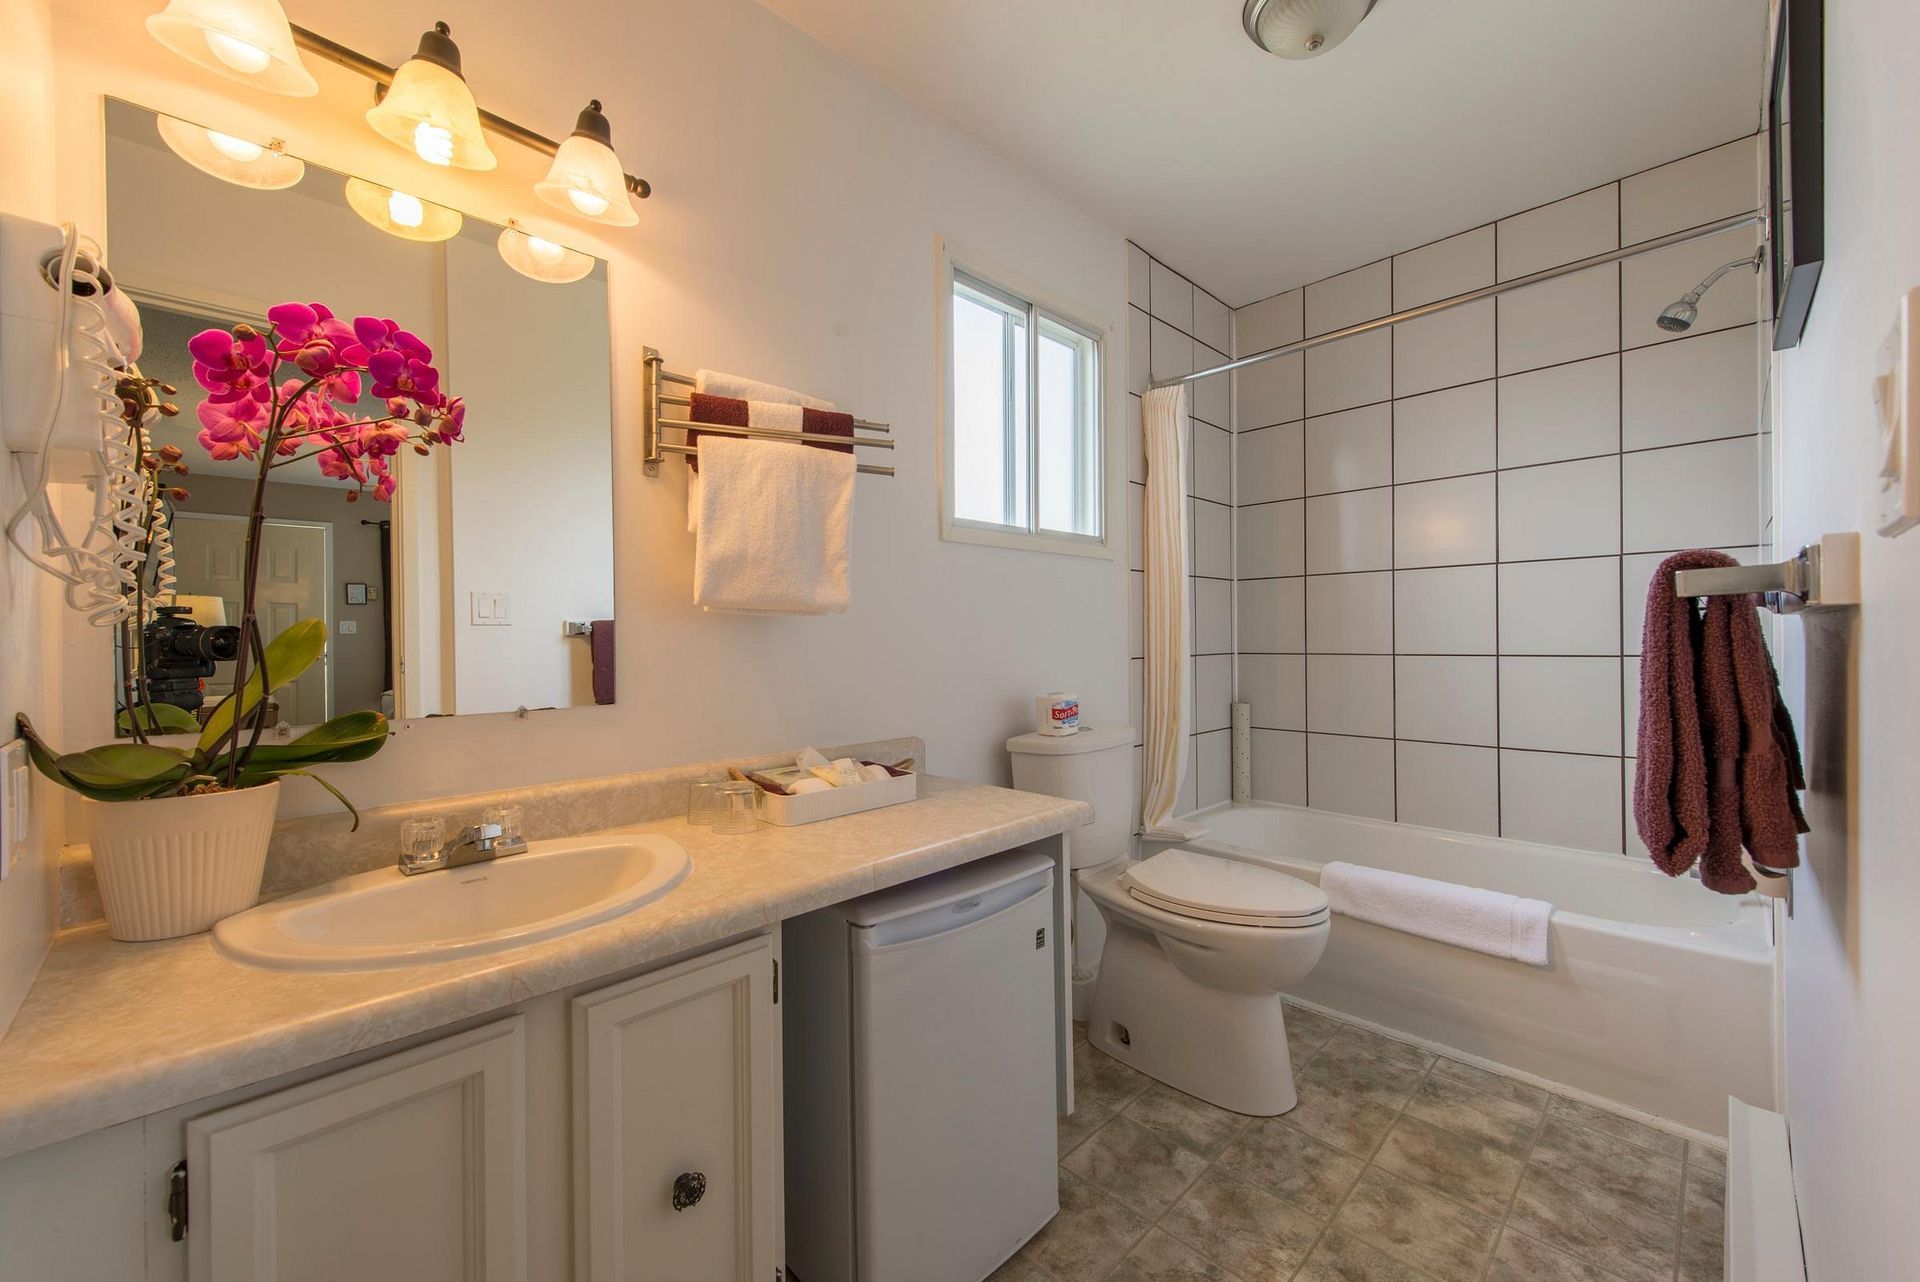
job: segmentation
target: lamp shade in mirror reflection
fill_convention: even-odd
[[[299,184],[305,172],[304,162],[284,153],[278,140],[259,144],[167,115],[155,116],[157,134],[175,155],[202,172],[238,186],[264,190],[280,190]]]
[[[593,271],[596,259],[588,255],[527,232],[511,219],[499,236],[497,246],[502,259],[517,272],[533,280],[549,283],[564,284],[581,280]]]
[[[464,80],[458,46],[450,39],[448,26],[444,21],[422,35],[415,55],[397,69],[391,84],[379,102],[365,114],[367,122],[381,136],[433,165],[480,171],[491,171],[499,163],[485,141],[475,98]]]
[[[286,14],[277,0],[170,0],[163,11],[146,18],[147,31],[164,46],[196,65],[242,83],[286,96],[305,97],[316,95],[319,86],[300,58]]]
[[[629,199],[627,182],[620,160],[612,148],[610,125],[599,100],[594,100],[578,115],[575,132],[560,144],[547,176],[535,185],[535,193],[557,209],[608,225],[626,227],[638,224],[639,218]]]
[[[427,242],[445,241],[458,234],[464,219],[459,212],[404,192],[350,176],[344,185],[348,205],[365,221],[376,228],[404,239]]]

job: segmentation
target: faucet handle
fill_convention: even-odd
[[[504,831],[502,825],[496,822],[482,822],[469,829],[470,836],[476,841],[493,841],[499,839]]]

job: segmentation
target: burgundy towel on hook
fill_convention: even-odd
[[[592,621],[589,639],[592,670],[592,685],[596,705],[608,705],[616,702],[615,623],[611,618]]]
[[[1634,796],[1635,826],[1658,867],[1676,877],[1700,862],[1703,884],[1736,895],[1753,889],[1753,880],[1739,858],[1743,845],[1758,865],[1785,868],[1798,863],[1797,835],[1807,830],[1795,790],[1804,787],[1798,748],[1750,598],[1709,598],[1704,610],[1674,594],[1674,573],[1684,569],[1729,567],[1739,563],[1722,553],[1694,549],[1665,559],[1650,580],[1643,638],[1641,700]]]

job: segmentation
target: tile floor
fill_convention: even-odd
[[[1520,1282],[1707,1282],[1721,1277],[1725,1156],[1643,1124],[1290,1004],[1286,1018],[1301,1102],[1282,1118],[1250,1119],[1180,1094],[1075,1039],[1076,1113],[1060,1122],[1061,1213],[989,1282]]]

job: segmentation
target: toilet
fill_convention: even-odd
[[[1106,932],[1088,1014],[1088,1039],[1097,1049],[1180,1091],[1242,1114],[1266,1116],[1287,1112],[1297,1103],[1280,993],[1302,981],[1324,953],[1330,928],[1327,899],[1317,886],[1275,869],[1197,851],[1170,849],[1133,861],[1133,729],[1088,728],[1073,736],[1019,735],[1007,741],[1017,789],[1090,802],[1096,818],[1070,837],[1076,882],[1101,916]]]

